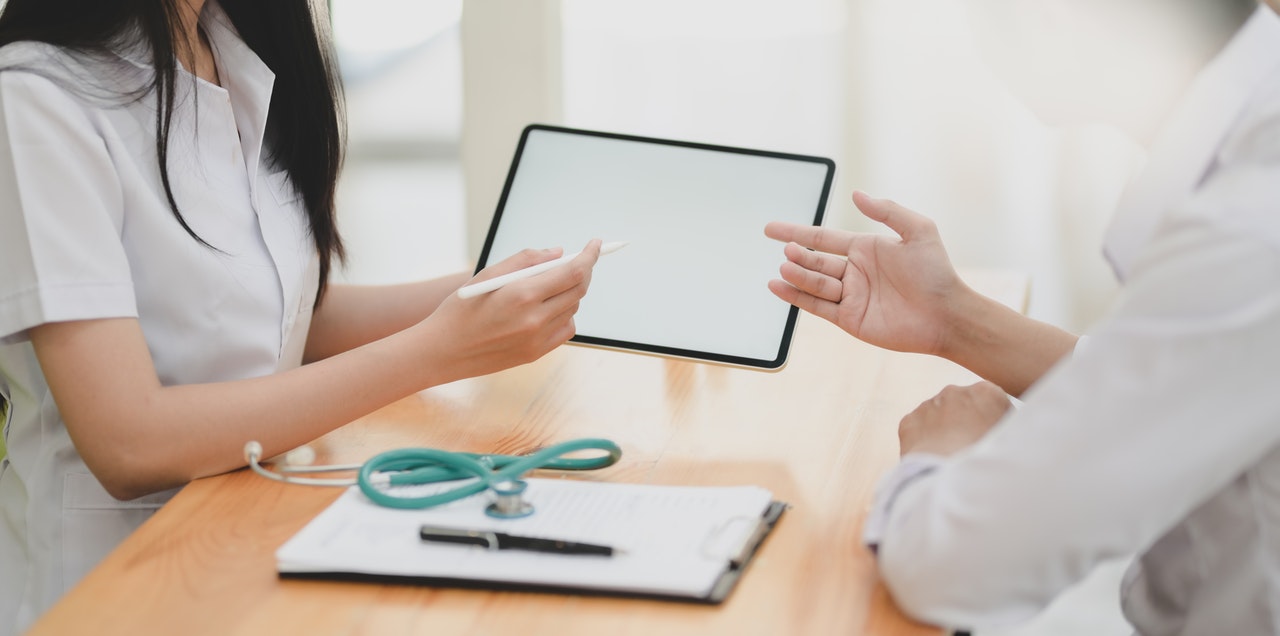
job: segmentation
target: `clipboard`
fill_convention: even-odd
[[[275,553],[280,578],[336,580],[583,595],[632,597],[716,605],[728,598],[788,507],[757,487],[699,487],[653,486],[529,478],[529,498],[544,520],[492,520],[481,513],[488,497],[479,495],[431,510],[395,510],[377,507],[356,489],[350,489]],[[529,535],[608,543],[627,551],[626,556],[604,557],[514,551],[491,551],[480,547],[421,543],[415,533],[423,523],[493,529]],[[610,515],[620,509],[669,512],[640,527],[629,518],[601,519],[582,525],[584,516]],[[646,535],[641,545],[629,545],[630,536]],[[611,501],[616,505],[591,512],[591,506]]]

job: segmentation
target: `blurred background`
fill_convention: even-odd
[[[332,0],[332,17],[347,89],[350,123],[350,156],[339,189],[340,223],[351,257],[339,277],[357,283],[395,283],[472,268],[491,218],[522,127],[533,122],[827,156],[840,166],[827,217],[831,225],[879,232],[858,215],[848,198],[854,188],[896,200],[936,219],[955,264],[962,268],[999,268],[1027,274],[1032,280],[1030,315],[1080,331],[1099,318],[1116,288],[1100,251],[1102,235],[1119,193],[1144,160],[1139,147],[1105,127],[1050,130],[1015,99],[985,63],[968,27],[970,17],[959,0],[788,0]],[[1034,622],[1001,635],[1130,634],[1117,609],[1121,563],[1104,568]]]
[[[1019,104],[983,61],[967,25],[969,16],[959,0],[904,3],[885,0],[498,0],[332,0],[335,34],[348,90],[351,152],[340,190],[341,222],[352,256],[342,276],[351,282],[398,282],[471,267],[498,198],[521,128],[535,122],[820,155],[836,159],[839,179],[828,212],[831,225],[871,230],[847,198],[854,187],[896,200],[936,219],[957,266],[1003,268],[1028,274],[1032,280],[1031,315],[1078,330],[1087,328],[1107,306],[1115,287],[1098,245],[1120,191],[1142,161],[1140,148],[1105,127],[1050,130]]]

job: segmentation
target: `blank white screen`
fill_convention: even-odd
[[[625,249],[601,258],[576,319],[578,335],[764,361],[778,358],[790,307],[767,291],[767,281],[775,277],[783,259],[780,244],[763,236],[764,224],[775,219],[810,225],[816,217],[828,177],[829,165],[817,161],[779,158],[535,129],[530,129],[485,262],[493,264],[527,247],[563,247],[567,253],[579,250],[592,238],[630,243]]]

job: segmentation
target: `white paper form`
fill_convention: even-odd
[[[529,478],[526,499],[536,508],[533,515],[519,519],[498,520],[483,513],[492,498],[484,493],[434,509],[404,510],[378,507],[353,486],[276,552],[277,566],[280,573],[343,573],[457,579],[696,597],[705,596],[756,529],[772,499],[770,491],[757,487],[672,487]],[[608,545],[624,552],[611,557],[530,552],[420,541],[419,529],[423,524]],[[400,488],[398,495],[419,496],[457,487],[457,482]]]

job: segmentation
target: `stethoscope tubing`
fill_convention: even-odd
[[[366,497],[382,506],[401,509],[418,509],[438,506],[471,496],[489,489],[495,484],[515,480],[534,469],[577,471],[599,469],[616,463],[621,456],[621,449],[612,441],[599,438],[587,438],[560,443],[524,456],[495,455],[453,452],[426,448],[410,448],[387,451],[372,458],[361,467],[357,477],[357,484]],[[408,497],[390,494],[379,485],[378,474],[388,475],[390,485],[419,485],[475,477],[475,481],[444,492],[418,497]],[[562,455],[583,450],[603,450],[607,455],[591,458],[566,458]]]
[[[321,486],[358,486],[366,497],[381,506],[399,509],[418,509],[439,506],[480,493],[506,483],[519,480],[527,472],[538,469],[570,471],[594,470],[611,466],[621,458],[621,448],[612,441],[601,438],[584,438],[556,444],[527,455],[519,456],[454,452],[427,448],[405,448],[382,452],[360,465],[283,466],[274,472],[259,464],[263,448],[256,442],[246,443],[245,456],[251,469],[262,476],[285,483]],[[395,495],[388,491],[387,486],[423,485],[469,478],[476,480],[446,491],[418,497]],[[356,479],[326,479],[295,476],[300,474],[347,471],[358,470]],[[604,451],[605,455],[583,458],[571,458],[563,456],[585,450]]]

